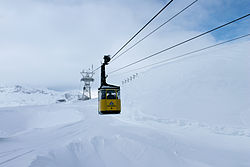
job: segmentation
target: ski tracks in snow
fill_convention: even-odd
[[[3,165],[8,162],[12,161],[16,159],[24,156],[35,151],[36,150],[32,150],[25,152],[17,155],[11,158],[4,161],[0,162],[0,165]]]

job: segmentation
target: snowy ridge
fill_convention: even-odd
[[[62,99],[69,101],[77,100],[80,93],[80,92],[75,90],[64,92],[58,92],[56,91],[43,88],[38,89],[25,86],[16,85],[14,86],[0,86],[0,107],[11,107],[16,106],[37,105],[43,105],[56,103],[57,100]]]
[[[48,94],[52,95],[56,92],[49,91],[48,89],[44,90],[31,88],[20,86],[22,85],[16,85],[12,87],[8,87],[0,86],[0,92],[2,93],[6,92],[7,93],[16,93],[31,94]]]

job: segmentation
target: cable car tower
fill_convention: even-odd
[[[89,68],[89,71],[84,71],[84,70],[81,72],[80,73],[82,76],[81,81],[84,82],[83,91],[82,97],[81,100],[87,100],[91,99],[91,87],[90,83],[94,81],[93,74],[94,76],[93,67],[92,65],[92,69],[91,72]]]

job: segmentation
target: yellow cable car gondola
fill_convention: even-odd
[[[120,91],[120,87],[118,86],[107,84],[106,82],[105,65],[108,65],[109,60],[110,62],[110,57],[108,56],[104,56],[104,62],[101,67],[101,85],[99,89],[98,90],[98,101],[99,105],[98,110],[99,114],[120,114],[121,110]]]

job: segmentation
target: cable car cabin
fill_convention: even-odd
[[[99,104],[98,110],[99,114],[120,114],[121,110],[120,91],[120,87],[118,86],[107,84],[106,79],[107,77],[105,73],[105,67],[111,59],[109,55],[105,55],[104,58],[104,62],[101,66],[101,85],[99,89],[98,90],[98,106]]]
[[[98,90],[98,96],[99,102],[98,100],[99,105],[99,109],[98,110],[99,114],[120,114],[121,110],[120,92],[120,88],[119,86],[109,85],[102,85]]]

